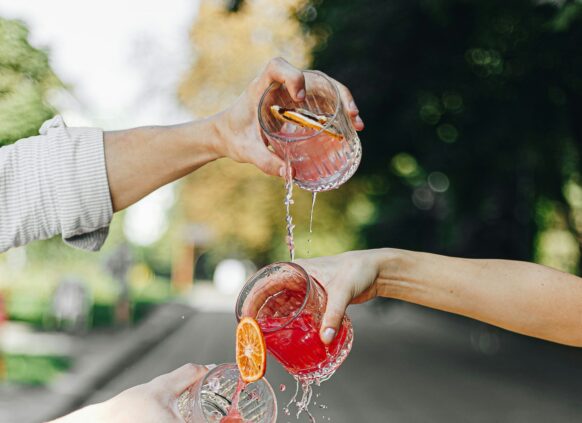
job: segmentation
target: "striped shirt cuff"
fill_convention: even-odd
[[[73,247],[91,251],[99,250],[107,237],[113,212],[106,170],[102,130],[95,128],[67,128],[60,116],[56,116],[41,127],[40,134],[47,136],[51,144],[49,151],[51,158],[49,165],[54,171],[48,173],[52,179],[60,230],[64,241]]]

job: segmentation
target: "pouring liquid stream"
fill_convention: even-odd
[[[317,194],[317,192],[312,192],[312,201],[310,213],[309,230],[309,234],[307,242],[307,256],[311,258],[311,245],[312,241],[313,225],[313,220],[314,210]]]
[[[287,245],[289,250],[291,263],[294,262],[295,256],[294,231],[294,226],[292,218],[290,211],[291,206],[294,202],[292,196],[293,198],[293,180],[292,169],[287,153],[287,149],[285,149],[286,172],[285,173],[285,189],[286,193],[284,203],[285,201],[286,217],[286,230],[287,232],[286,237]]]
[[[243,380],[239,378],[236,390],[233,396],[231,405],[228,409],[228,414],[221,419],[219,423],[245,423],[245,421],[240,413],[239,408],[239,404],[240,396],[241,392],[245,389],[246,385]]]

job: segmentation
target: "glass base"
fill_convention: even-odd
[[[344,343],[335,358],[324,366],[314,371],[302,374],[295,374],[292,376],[298,380],[298,381],[306,383],[314,383],[317,385],[330,379],[345,360],[349,354],[351,350],[353,342],[353,328],[349,319],[346,315],[344,318],[349,320],[348,331]]]
[[[302,189],[312,192],[323,192],[338,188],[353,176],[360,164],[362,155],[362,151],[361,144],[357,138],[355,144],[356,149],[353,153],[353,159],[348,167],[339,172],[328,177],[315,180],[309,180],[309,181],[294,179],[295,184]]]

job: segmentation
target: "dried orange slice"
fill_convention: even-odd
[[[303,109],[289,109],[281,107],[277,105],[272,105],[270,109],[274,117],[280,120],[290,122],[303,127],[314,129],[318,131],[323,130],[323,132],[337,139],[341,139],[342,135],[340,134],[331,126],[324,128],[328,122],[328,118],[323,115],[318,115]]]
[[[261,329],[256,320],[250,317],[243,317],[239,323],[236,330],[236,360],[242,379],[245,383],[251,383],[260,379],[264,376],[266,369],[266,343]]]

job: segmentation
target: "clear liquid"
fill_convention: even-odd
[[[307,256],[310,257],[311,255],[311,246],[312,240],[313,226],[313,222],[314,210],[317,194],[317,192],[313,192],[312,195],[312,201],[310,213],[309,230],[309,234],[307,244]]]
[[[295,183],[301,188],[313,192],[319,192],[337,188],[349,179],[357,169],[361,158],[361,146],[358,138],[355,134],[348,140],[335,138],[308,128],[303,128],[290,123],[286,123],[274,134],[278,137],[267,136],[276,154],[293,167]]]
[[[293,185],[292,168],[288,160],[286,160],[285,190],[286,192],[284,203],[285,201],[286,217],[286,229],[287,233],[286,238],[287,244],[289,251],[291,263],[295,258],[294,230],[294,226],[291,213],[290,212],[291,205],[294,203],[292,198],[293,194]]]

